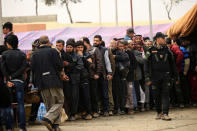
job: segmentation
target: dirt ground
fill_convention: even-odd
[[[100,117],[96,119],[87,121],[83,120],[80,120],[72,122],[66,122],[61,125],[61,127],[62,131],[169,131],[167,130],[174,131],[197,131],[197,108],[186,108],[184,109],[174,109],[170,110],[170,114],[169,114],[172,119],[172,121],[155,120],[156,113],[153,111],[148,111],[144,112],[136,113],[133,115],[126,115],[107,117]],[[47,129],[43,126],[28,126],[28,131],[47,131]]]

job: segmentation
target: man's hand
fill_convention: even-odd
[[[81,51],[76,52],[79,54],[77,55],[83,56],[83,52]]]
[[[108,75],[107,76],[107,80],[112,80],[112,75],[110,74]]]
[[[183,72],[183,73],[186,77],[187,73],[187,72]]]
[[[180,84],[179,83],[179,81],[176,81],[176,85]]]
[[[197,67],[196,65],[195,70],[197,73]]]
[[[90,63],[94,63],[93,62],[91,58],[89,58],[86,60]]]
[[[152,82],[150,81],[149,81],[145,84],[149,86],[150,86]]]
[[[69,77],[65,74],[62,76],[62,80],[65,81],[69,81]]]
[[[65,67],[69,65],[69,62],[65,61],[63,63]]]
[[[14,85],[14,83],[8,81],[7,84],[8,87],[13,87]]]
[[[32,83],[30,83],[29,82],[28,87],[30,87],[34,84]]]
[[[94,75],[94,79],[96,80],[99,79],[99,75]]]

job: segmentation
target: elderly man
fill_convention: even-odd
[[[33,82],[36,87],[40,90],[42,98],[45,104],[47,111],[47,112],[43,119],[42,124],[43,124],[47,127],[49,131],[58,131],[60,130],[59,125],[61,121],[61,113],[64,102],[64,98],[62,86],[62,80],[60,79],[66,79],[66,76],[61,76],[61,72],[63,69],[63,63],[57,50],[50,47],[50,43],[48,37],[46,36],[41,36],[40,39],[40,48],[33,53],[31,60],[31,65],[33,76]]]

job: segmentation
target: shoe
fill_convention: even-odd
[[[92,120],[92,115],[88,114],[83,118],[86,120]]]
[[[114,110],[113,113],[115,115],[119,115],[118,112],[118,110]]]
[[[53,125],[54,131],[62,131],[59,127],[59,125],[55,124]]]
[[[113,116],[113,114],[114,116],[113,111],[109,111],[109,116]]]
[[[135,112],[133,110],[129,110],[128,113],[128,115],[133,115]]]
[[[71,116],[69,120],[71,121],[75,121],[77,119],[73,116]]]
[[[197,107],[197,104],[195,103],[191,106],[196,107]]]
[[[144,112],[145,110],[145,108],[141,108],[141,110],[139,111]]]
[[[150,109],[150,104],[146,104],[145,109],[147,111],[151,110]]]
[[[76,120],[82,119],[82,116],[79,114],[75,114],[75,116],[74,116]]]
[[[103,116],[108,117],[109,115],[109,113],[108,112],[104,112]]]
[[[19,131],[27,131],[27,129],[25,128],[20,128]],[[9,131],[9,130],[8,129],[8,131]],[[11,131],[11,130],[10,129],[10,131]]]
[[[41,125],[41,123],[37,120],[33,121],[29,121],[29,123],[28,121],[29,125]]]
[[[159,115],[158,113],[155,119],[157,120],[162,119],[163,115],[161,112]]]
[[[169,121],[172,119],[167,115],[165,114],[162,116],[162,120]]]
[[[125,115],[125,111],[120,111],[119,114],[121,115]]]
[[[41,123],[45,126],[46,126],[49,131],[54,131],[53,128],[52,123],[49,119],[45,118],[43,118]]]
[[[99,114],[95,112],[94,114],[93,112],[93,118],[98,118],[99,116]]]
[[[179,106],[180,108],[184,108],[185,107],[184,104],[180,104]]]

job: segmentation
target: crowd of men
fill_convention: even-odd
[[[87,37],[83,37],[77,41],[71,38],[66,41],[62,40],[57,40],[55,46],[51,44],[48,36],[42,36],[33,42],[32,47],[32,51],[26,56],[23,52],[18,49],[18,38],[12,31],[12,23],[8,22],[3,25],[4,41],[4,45],[0,47],[0,53],[1,57],[0,62],[0,101],[0,126],[5,125],[7,131],[11,131],[13,127],[14,117],[12,109],[13,103],[17,103],[18,109],[18,118],[19,126],[21,131],[26,131],[26,120],[24,104],[24,97],[27,92],[31,90],[33,85],[38,91],[40,98],[39,102],[32,103],[31,114],[29,121],[33,123],[36,119],[40,102],[44,102],[47,112],[41,122],[47,127],[49,131],[57,131],[61,130],[59,126],[61,122],[61,117],[62,109],[64,109],[70,121],[81,119],[90,120],[102,116],[108,117],[108,116],[129,114],[130,116],[134,113],[152,109],[156,109],[157,114],[156,119],[160,119],[168,121],[172,119],[168,116],[170,103],[173,106],[183,108],[191,105],[195,106],[197,99],[197,87],[196,83],[197,73],[197,43],[190,41],[186,38],[176,38],[170,39],[161,32],[157,32],[153,41],[146,37],[136,34],[132,28],[128,28],[125,38],[115,38],[109,43],[109,47],[105,47],[105,43],[100,35],[95,35],[92,45]]]

